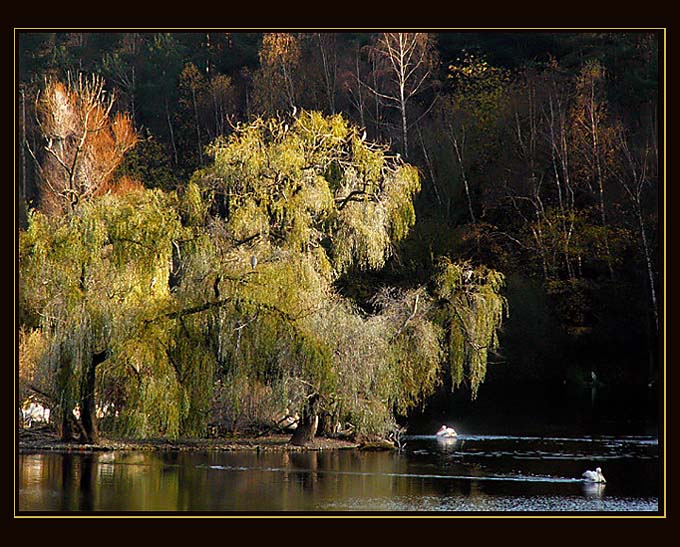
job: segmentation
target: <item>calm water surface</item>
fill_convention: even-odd
[[[294,511],[317,512],[427,511],[446,512],[659,512],[659,448],[656,436],[514,436],[461,434],[457,440],[441,441],[432,436],[412,435],[401,452],[361,452],[352,450],[292,453],[222,452],[176,452],[172,453],[110,452],[89,454],[25,453],[18,457],[18,512],[47,511],[170,512],[277,512]],[[584,470],[601,466],[608,482],[604,485],[585,484],[578,479]]]

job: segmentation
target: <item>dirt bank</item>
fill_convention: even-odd
[[[99,444],[95,445],[76,442],[63,442],[50,428],[33,428],[31,429],[19,429],[17,433],[19,452],[46,451],[77,451],[144,450],[166,450],[173,451],[196,450],[219,450],[224,451],[247,450],[276,451],[294,451],[344,449],[361,448],[359,443],[336,439],[322,438],[315,438],[314,442],[304,447],[289,445],[291,434],[272,434],[258,437],[252,436],[233,436],[216,438],[156,439],[135,440],[125,439],[111,439],[103,438]]]

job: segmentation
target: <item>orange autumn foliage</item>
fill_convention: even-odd
[[[86,80],[82,76],[76,81],[70,81],[66,84],[58,81],[48,82],[36,105],[39,126],[45,142],[39,162],[41,210],[53,214],[60,214],[74,209],[79,202],[103,193],[110,187],[112,175],[121,162],[125,153],[135,145],[138,139],[130,117],[126,114],[118,113],[111,117],[114,95],[108,94],[104,88],[104,80],[96,76]]]
[[[136,180],[124,175],[108,188],[112,194],[123,194],[131,192],[135,192],[143,190],[144,188],[143,184]]]

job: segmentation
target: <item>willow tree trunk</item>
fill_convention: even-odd
[[[108,355],[108,351],[104,351],[93,354],[91,359],[84,374],[81,386],[80,403],[81,423],[83,427],[84,437],[81,441],[95,444],[99,442],[99,435],[97,423],[95,389],[96,375],[96,367],[107,359]]]
[[[319,419],[318,415],[319,395],[313,395],[308,401],[306,408],[303,409],[301,418],[295,431],[290,441],[291,444],[297,446],[303,446],[313,442],[318,427]]]
[[[72,420],[67,412],[62,412],[60,430],[61,428],[61,440],[67,442],[72,440],[73,436]]]
[[[72,440],[74,433],[74,421],[73,410],[75,406],[75,400],[76,396],[74,388],[70,380],[74,373],[71,360],[66,354],[65,344],[63,342],[60,346],[61,359],[60,360],[57,375],[57,392],[59,393],[58,408],[60,419],[60,430],[61,440],[67,442]]]

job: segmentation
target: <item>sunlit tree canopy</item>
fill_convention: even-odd
[[[413,200],[419,189],[418,171],[381,146],[366,141],[343,117],[302,111],[297,118],[259,120],[237,127],[232,137],[214,142],[209,149],[212,164],[198,171],[180,193],[144,189],[132,184],[77,206],[72,213],[51,217],[33,211],[20,241],[21,305],[27,329],[24,334],[26,378],[40,379],[42,388],[57,400],[63,417],[86,404],[86,393],[94,388],[98,406],[113,405],[116,417],[102,422],[111,433],[140,436],[204,435],[209,422],[230,430],[271,423],[272,417],[287,412],[309,412],[309,400],[318,401],[322,432],[332,435],[347,423],[362,435],[380,435],[394,427],[395,413],[406,413],[440,385],[447,354],[455,353],[450,362],[467,363],[474,394],[483,377],[487,353],[494,349],[500,320],[502,275],[489,271],[475,271],[476,283],[467,285],[442,277],[438,294],[430,295],[424,287],[409,290],[384,288],[373,299],[374,313],[368,314],[338,292],[333,283],[350,268],[375,269],[383,267],[395,244],[407,235],[415,220]],[[461,365],[452,366],[458,386],[462,378]]]

